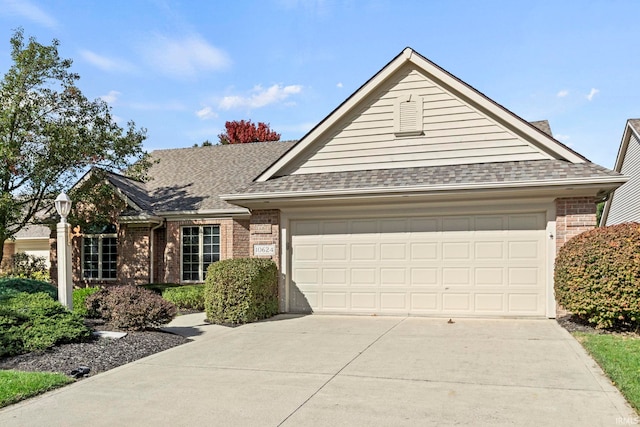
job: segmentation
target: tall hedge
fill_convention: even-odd
[[[252,322],[274,316],[278,311],[278,300],[277,295],[278,273],[277,266],[271,259],[239,258],[220,261],[209,266],[205,283],[205,311],[210,322],[222,324],[239,324]]]
[[[555,275],[555,291],[558,302],[569,311],[599,328],[624,327],[640,327],[640,223],[626,223],[613,226],[597,228],[581,234],[568,241],[560,250],[556,258]]]

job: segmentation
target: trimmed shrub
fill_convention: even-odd
[[[34,351],[41,351],[58,344],[82,341],[90,336],[90,331],[84,324],[82,317],[69,311],[57,301],[53,300],[49,294],[43,293],[20,293],[4,300],[0,304],[0,356],[7,356]]]
[[[47,282],[25,278],[11,277],[0,278],[0,300],[12,297],[22,292],[31,293],[36,293],[43,292],[48,294],[53,300],[57,300],[57,288]]]
[[[555,275],[555,286],[556,298],[561,305],[575,315],[599,328],[626,327],[640,327],[640,223],[627,223],[593,229],[571,239],[561,248],[556,258]]]
[[[179,309],[204,311],[204,285],[199,284],[197,285],[191,285],[168,288],[162,292],[162,297],[166,300],[174,304]]]
[[[278,313],[277,287],[278,279],[277,265],[270,259],[240,258],[225,260],[214,263],[209,266],[205,283],[205,311],[210,322],[222,324],[239,324],[252,322],[270,317]]]
[[[74,289],[72,294],[73,302],[73,312],[78,314],[84,317],[96,317],[99,315],[94,312],[89,312],[86,305],[86,300],[89,296],[94,294],[101,289],[98,287],[88,287],[86,288]]]
[[[176,316],[177,310],[174,304],[167,301],[152,291],[138,286],[126,285],[105,288],[87,297],[85,304],[89,313],[95,313],[115,328],[126,330],[141,330],[160,326],[169,322]]]

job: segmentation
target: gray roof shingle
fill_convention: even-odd
[[[467,184],[488,184],[506,182],[524,182],[569,179],[593,179],[623,176],[618,173],[589,162],[575,164],[559,160],[533,160],[529,161],[519,161],[422,167],[340,172],[282,176],[263,182],[253,182],[231,194],[286,193],[305,192],[321,190],[349,190],[392,187],[396,188],[422,186],[441,186]]]
[[[640,119],[629,119],[628,121],[632,128],[638,133],[640,133]]]
[[[108,180],[144,211],[151,213],[174,211],[214,210],[223,209],[237,209],[239,208],[218,198],[220,194],[228,193],[250,182],[294,145],[293,140],[283,142],[259,142],[255,143],[222,145],[177,149],[157,150],[150,153],[152,161],[156,161],[149,170],[148,175],[152,178],[145,184],[117,174],[108,174]]]

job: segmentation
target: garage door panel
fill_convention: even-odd
[[[438,306],[439,294],[437,293],[411,293],[410,297],[411,301],[410,310],[413,312],[436,312],[440,306]]]
[[[406,301],[407,297],[406,293],[402,292],[381,292],[380,297],[380,307],[382,311],[407,311],[407,305]]]
[[[458,260],[462,259],[467,260],[471,257],[471,250],[469,242],[442,242],[442,260]]]
[[[505,278],[504,269],[501,267],[478,267],[474,269],[475,285],[480,286],[505,286]]]
[[[428,268],[416,267],[411,269],[411,286],[438,286],[438,268],[434,267]]]
[[[505,254],[504,246],[505,246],[503,241],[480,241],[474,243],[474,252],[476,260],[488,260],[503,259]]]
[[[523,214],[398,218],[322,220],[291,221],[292,269],[290,306],[294,311],[302,299],[316,311],[376,313],[413,313],[483,315],[525,315],[540,316],[545,314],[546,278],[545,213]]]
[[[411,260],[434,260],[438,259],[438,242],[410,242],[410,248]]]
[[[442,308],[444,312],[471,312],[471,295],[467,293],[451,293],[449,294],[444,294],[442,297]]]
[[[360,286],[365,285],[374,286],[378,282],[375,268],[351,268],[351,286]]]
[[[351,306],[354,310],[358,311],[365,310],[369,311],[373,311],[377,310],[377,296],[378,296],[376,292],[353,292],[351,295]]]
[[[537,259],[540,255],[540,242],[536,240],[523,241],[512,241],[508,242],[508,255],[510,259]]]
[[[406,260],[406,243],[380,243],[380,261],[397,260]]]
[[[505,305],[505,295],[502,293],[479,293],[475,295],[474,305],[475,311],[482,312],[490,312],[499,313],[504,311]]]

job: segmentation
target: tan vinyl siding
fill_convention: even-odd
[[[348,115],[330,132],[319,141],[315,148],[287,171],[292,174],[300,174],[339,171],[464,164],[504,161],[548,159],[548,155],[448,92],[414,68],[405,67],[392,77],[387,85],[364,102],[364,107]],[[423,106],[417,109],[422,126],[423,135],[395,135],[399,127],[396,121],[403,114],[396,114],[397,99],[410,96]]]
[[[640,142],[632,132],[622,166],[621,171],[622,174],[631,177],[627,182],[616,190],[613,196],[609,213],[607,220],[606,225],[612,225],[631,221],[640,222]]]

